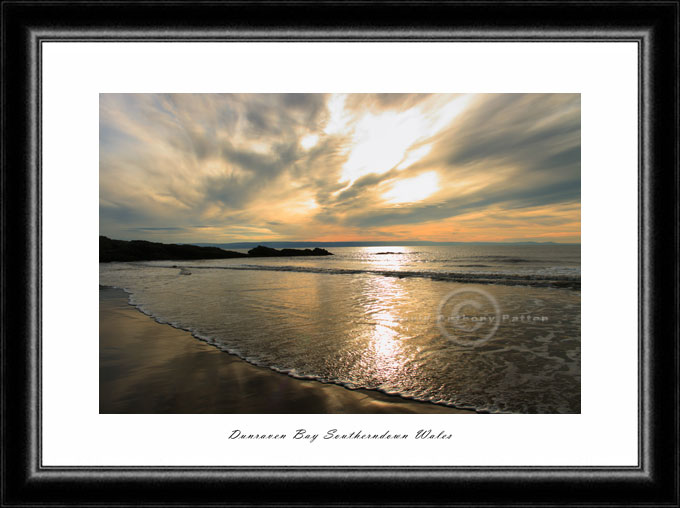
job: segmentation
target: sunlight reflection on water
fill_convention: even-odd
[[[580,412],[580,291],[520,286],[462,284],[420,278],[373,275],[369,273],[327,274],[301,272],[211,269],[206,262],[189,276],[180,276],[177,270],[156,265],[100,264],[100,283],[126,288],[133,293],[133,302],[159,319],[192,331],[215,346],[255,363],[297,376],[332,382],[356,388],[378,389],[408,397],[495,412]],[[541,315],[549,317],[545,322],[502,322],[493,338],[478,348],[462,347],[451,342],[438,331],[436,319],[439,302],[454,289],[482,287],[496,299],[504,314],[516,316]],[[425,257],[439,255],[420,247],[373,247],[361,250],[363,266],[383,266],[396,271]],[[323,263],[327,260],[304,260],[299,263]]]

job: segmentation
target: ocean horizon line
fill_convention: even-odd
[[[209,246],[223,248],[251,248],[260,245],[277,248],[298,247],[385,247],[393,246],[395,247],[406,246],[444,246],[467,245],[570,245],[581,245],[581,242],[573,242],[565,243],[549,241],[542,242],[532,241],[490,242],[454,242],[416,241],[349,241],[345,242],[313,241],[250,241],[221,243],[215,242],[183,242],[183,244],[201,246]]]

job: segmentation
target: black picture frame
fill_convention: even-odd
[[[498,504],[678,506],[678,340],[679,336],[678,303],[678,53],[679,5],[678,1],[528,2],[316,2],[97,2],[3,1],[2,8],[2,506],[157,504],[161,505],[264,504],[293,505],[350,504],[417,505]],[[41,44],[47,41],[519,41],[636,41],[639,46],[639,146],[639,394],[640,464],[635,467],[365,467],[187,467],[45,467],[41,465],[40,395],[41,383]]]

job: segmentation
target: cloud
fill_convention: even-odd
[[[437,170],[442,180],[441,191],[428,202],[408,207],[383,207],[367,209],[362,205],[346,217],[347,222],[362,228],[440,220],[497,204],[501,204],[510,209],[554,203],[580,201],[580,99],[578,95],[509,94],[477,97],[467,110],[450,125],[432,138],[432,148],[426,156],[403,173],[403,178],[433,170]],[[379,177],[358,181],[340,196],[352,198],[363,195],[365,186],[394,178],[395,171]]]
[[[383,93],[375,94],[351,94],[348,98],[345,103],[346,108],[359,114],[363,114],[367,111],[376,112],[383,112],[387,110],[404,111],[416,105],[433,94]]]
[[[115,238],[152,237],[161,241],[237,241],[242,238],[299,240],[396,238],[413,239],[488,240],[499,234],[496,224],[504,223],[518,234],[535,238],[559,234],[571,242],[580,240],[580,96],[576,94],[348,94],[100,94],[100,231]],[[531,232],[520,222],[526,211],[540,208],[545,210],[544,222],[534,219]],[[427,189],[409,192],[409,182],[427,183]],[[563,212],[554,215],[549,211],[557,207]],[[444,231],[437,224],[449,224]]]

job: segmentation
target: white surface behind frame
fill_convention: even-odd
[[[637,43],[43,43],[43,435],[43,465],[636,465],[638,457],[637,342]],[[98,93],[103,92],[578,92],[582,94],[582,415],[248,415],[98,415]],[[320,441],[312,443],[293,441],[238,442],[225,439],[234,427],[253,432],[292,432],[300,427],[320,434],[330,429],[412,433],[424,427],[453,433],[451,441]]]

